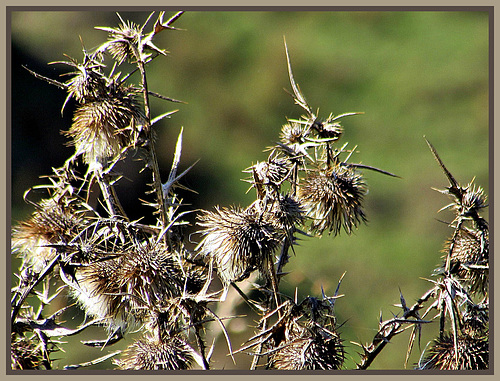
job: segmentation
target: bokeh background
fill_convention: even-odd
[[[364,170],[369,192],[364,201],[369,222],[353,234],[303,239],[285,270],[290,272],[281,284],[284,292],[292,296],[297,286],[299,299],[308,295],[321,297],[321,287],[331,296],[341,275],[346,272],[340,291],[344,296],[336,302],[336,311],[347,352],[346,368],[353,369],[359,348],[350,342],[369,343],[378,328],[380,312],[385,320],[398,312],[399,288],[410,305],[430,287],[430,274],[440,263],[441,251],[452,230],[437,219],[450,222],[452,213],[437,211],[448,203],[449,199],[431,188],[444,188],[448,182],[425,144],[424,135],[433,143],[448,169],[463,185],[473,180],[489,192],[489,65],[489,13],[473,11],[266,11],[187,11],[174,25],[184,31],[165,31],[157,36],[156,45],[169,51],[169,57],[156,59],[149,68],[148,81],[151,90],[188,103],[182,105],[153,100],[153,116],[176,108],[180,111],[156,126],[158,153],[164,179],[168,174],[177,135],[184,126],[182,169],[199,160],[183,182],[198,193],[183,193],[184,200],[194,208],[210,209],[214,206],[249,205],[254,199],[242,170],[267,157],[263,150],[277,141],[282,123],[303,113],[283,89],[290,89],[283,39],[287,41],[295,78],[313,109],[319,108],[321,116],[356,111],[365,114],[344,118],[344,141],[358,148],[351,160],[399,174],[399,179]],[[23,193],[28,187],[47,182],[39,176],[51,174],[51,167],[59,167],[73,151],[60,131],[70,128],[73,103],[60,115],[66,93],[32,76],[22,65],[56,80],[67,68],[46,63],[66,59],[63,54],[82,60],[81,38],[88,51],[105,41],[107,34],[94,26],[118,26],[119,20],[115,12],[18,11],[11,13],[12,125],[11,173],[12,223],[28,217],[32,210],[23,200]],[[409,335],[405,333],[397,336],[375,361],[370,369],[402,369]],[[131,169],[129,179],[118,184],[124,206],[137,218],[145,213],[138,201],[148,177],[134,177]],[[104,354],[70,340],[61,365],[91,360]],[[235,349],[252,333],[253,319],[228,322]],[[215,368],[236,368],[227,356],[224,341],[219,337]],[[122,18],[143,24],[148,12],[119,12]],[[422,348],[436,334],[438,323],[423,327]],[[247,368],[248,355],[236,355],[237,368]],[[84,318],[75,310],[66,318],[75,325]],[[419,361],[418,346],[409,364]],[[117,347],[130,344],[130,338]],[[97,367],[110,367],[109,361]],[[237,313],[249,313],[242,307]]]

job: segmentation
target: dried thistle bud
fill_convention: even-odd
[[[465,217],[471,217],[477,215],[479,211],[483,208],[487,207],[487,203],[486,196],[482,188],[473,186],[472,182],[467,185],[465,190],[465,194],[462,196],[461,205],[456,207],[458,207],[460,211],[460,214]]]
[[[227,286],[230,282],[243,280],[255,270],[262,269],[265,260],[270,258],[284,237],[284,233],[280,228],[274,216],[269,213],[260,211],[256,203],[244,210],[224,208],[216,208],[215,212],[205,211],[198,217],[198,225],[205,228],[199,232],[204,236],[197,249],[200,253],[214,262],[221,279]]]
[[[342,227],[349,235],[355,227],[356,228],[361,221],[367,221],[362,206],[363,198],[367,189],[362,177],[359,173],[348,167],[339,164],[328,170],[310,173],[302,182],[299,186],[298,197],[301,203],[306,211],[306,215],[312,219],[311,226],[311,230],[321,235],[326,230],[335,235],[339,233]]]
[[[125,147],[135,144],[140,130],[146,121],[133,89],[112,84],[108,89],[109,93],[93,101],[80,105],[74,114],[72,127],[65,134],[72,138],[77,154],[83,154],[86,163],[102,163],[106,159],[118,155]]]
[[[77,102],[81,104],[98,99],[106,93],[107,80],[102,71],[103,64],[101,62],[98,55],[92,55],[84,54],[84,58],[82,63],[78,63],[76,59],[69,57],[70,61],[60,62],[55,62],[65,64],[75,68],[76,70],[67,74],[73,77],[64,84],[67,86],[68,98],[73,97]]]
[[[282,370],[337,370],[341,369],[345,357],[344,348],[338,336],[329,334],[323,331],[323,334],[318,333],[314,333],[307,329],[302,327],[294,332],[285,342],[280,345],[281,349],[274,352],[270,355],[270,367]]]
[[[296,122],[290,122],[283,125],[281,131],[280,136],[280,140],[284,145],[291,146],[303,144],[305,140],[307,134],[306,127],[304,124]]]
[[[447,334],[442,338],[435,339],[433,344],[425,358],[418,367],[419,370],[427,369],[448,370],[483,370],[488,369],[489,363],[489,346],[487,336],[476,338],[466,336],[457,338],[457,347],[458,353],[455,353],[455,345],[453,336]]]
[[[22,222],[17,226],[13,228],[12,237],[12,249],[22,257],[32,266],[34,271],[38,273],[56,256],[56,249],[48,245],[54,244],[63,244],[71,241],[76,234],[83,229],[85,223],[81,217],[74,209],[59,202],[54,198],[50,198],[41,201],[36,210],[28,220]]]
[[[474,231],[461,227],[452,241],[448,241],[445,249],[447,253],[451,250],[450,256],[451,268],[457,268],[456,272],[459,278],[465,280],[466,284],[470,287],[471,292],[479,292],[485,295],[488,291],[489,285],[489,244],[488,235],[480,231]]]
[[[344,346],[340,337],[335,328],[335,317],[333,313],[331,302],[314,298],[307,298],[298,305],[289,303],[284,310],[282,319],[273,328],[274,335],[266,344],[269,350],[269,366],[276,369],[287,370],[336,370],[341,369],[345,356]]]
[[[122,354],[122,359],[114,361],[120,370],[182,370],[189,369],[193,361],[192,350],[188,344],[184,340],[174,336],[163,341],[156,340],[151,338],[142,339],[137,341],[128,347]]]
[[[274,158],[270,157],[267,161],[258,163],[251,167],[251,170],[253,174],[253,184],[257,190],[258,196],[261,200],[266,194],[274,194],[275,197],[277,192],[278,192],[283,182],[289,177],[291,170],[291,164],[289,160],[282,158]]]
[[[98,28],[109,32],[108,42],[102,45],[99,51],[107,50],[112,57],[120,64],[126,60],[130,62],[140,60],[138,48],[138,44],[140,43],[142,36],[142,28],[133,22],[120,20],[121,22],[118,28]]]
[[[293,232],[295,226],[304,224],[305,218],[305,213],[304,209],[298,200],[294,197],[288,194],[284,195],[280,195],[278,202],[273,205],[274,206],[271,212],[274,214],[279,224],[283,230],[289,232]]]
[[[172,254],[163,248],[146,245],[142,247],[135,247],[110,259],[98,260],[82,268],[76,275],[77,284],[74,288],[73,293],[88,315],[107,320],[107,325],[110,330],[121,327],[123,331],[130,325],[143,320],[147,315],[147,310],[153,307],[158,308],[169,299],[181,295],[187,281]]]

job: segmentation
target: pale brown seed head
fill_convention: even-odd
[[[477,338],[467,337],[458,337],[457,342],[458,356],[455,356],[455,346],[453,336],[446,334],[443,338],[439,338],[435,340],[426,357],[421,363],[419,369],[456,370],[484,370],[489,368],[489,348],[487,336]]]
[[[320,171],[311,173],[299,184],[298,198],[306,211],[306,215],[312,220],[311,225],[311,230],[316,233],[321,234],[325,231],[338,235],[342,227],[349,234],[358,226],[361,221],[366,221],[365,213],[362,208],[363,197],[366,192],[366,186],[361,175],[352,169],[345,166],[337,165],[326,171]]]
[[[189,369],[193,360],[192,351],[184,340],[174,336],[162,342],[158,340],[150,338],[141,339],[129,346],[122,354],[122,358],[114,362],[120,370],[180,370]]]
[[[284,233],[271,213],[260,213],[257,207],[253,204],[245,210],[238,209],[218,208],[213,212],[205,211],[198,217],[198,225],[204,228],[200,232],[204,237],[196,249],[215,263],[219,275],[226,285],[233,281],[240,281],[249,276],[254,270],[261,269],[265,260],[271,257],[283,238]]]

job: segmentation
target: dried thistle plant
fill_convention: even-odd
[[[184,13],[180,11],[164,22],[165,12],[159,12],[151,28],[152,12],[142,26],[120,18],[118,27],[95,27],[107,33],[108,40],[91,52],[83,49],[83,62],[72,59],[54,62],[70,68],[66,83],[30,73],[68,93],[63,110],[71,97],[76,101],[72,125],[65,133],[76,150],[73,155],[49,177],[51,183],[32,188],[45,190],[48,196],[36,202],[29,200],[29,190],[24,198],[36,208],[32,216],[12,229],[12,252],[22,259],[17,285],[11,291],[11,369],[53,369],[53,354],[61,350],[57,338],[78,334],[93,325],[103,326],[106,339],[81,342],[88,346],[107,348],[136,330],[139,335],[125,350],[112,352],[90,362],[64,366],[66,370],[92,366],[120,354],[112,363],[120,370],[160,370],[211,369],[215,343],[207,346],[207,326],[215,323],[225,338],[229,354],[246,353],[253,357],[250,369],[307,370],[343,370],[347,352],[334,309],[341,281],[333,297],[307,297],[301,301],[284,294],[280,282],[287,274],[284,270],[301,235],[313,236],[350,234],[367,220],[364,203],[368,188],[362,170],[371,170],[395,177],[389,172],[350,160],[357,150],[342,142],[345,117],[361,114],[356,112],[320,117],[309,105],[294,78],[287,44],[285,50],[292,100],[306,113],[297,119],[289,119],[279,128],[277,142],[266,149],[268,156],[243,170],[256,198],[249,206],[223,207],[197,211],[196,220],[199,241],[191,248],[181,232],[189,211],[177,191],[184,186],[179,181],[195,164],[180,172],[183,130],[179,133],[168,178],[162,181],[155,146],[155,124],[177,112],[172,110],[153,118],[150,107],[150,96],[173,102],[179,101],[150,91],[147,79],[148,63],[169,53],[154,44],[155,36],[165,30],[177,30],[172,25]],[[470,183],[464,187],[458,184],[429,143],[430,148],[451,184],[444,192],[454,200],[446,207],[454,210],[453,233],[446,245],[443,264],[429,290],[410,307],[400,292],[401,315],[382,321],[372,342],[363,347],[358,369],[367,369],[394,336],[412,328],[406,362],[423,325],[430,323],[429,314],[436,309],[440,327],[439,336],[423,356],[416,369],[488,369],[489,299],[489,224],[479,214],[487,205],[483,190]],[[114,186],[123,179],[117,164],[135,154],[152,176],[144,204],[153,207],[154,224],[130,220]],[[254,335],[235,352],[223,320],[236,318],[218,315],[217,308],[224,302],[230,286],[242,297],[233,304],[245,302],[258,314]],[[73,330],[64,326],[60,315],[75,302],[89,320]],[[67,305],[45,318],[45,309],[55,298],[64,296]],[[126,61],[134,69],[124,74],[117,71]],[[251,284],[243,291],[238,285],[251,277]],[[213,281],[216,274],[222,282],[222,289]]]
[[[413,306],[408,307],[402,293],[400,297],[403,314],[385,322],[380,321],[380,327],[371,344],[365,345],[357,344],[362,347],[361,360],[357,365],[358,369],[366,369],[380,352],[393,337],[411,328],[409,343],[405,362],[406,366],[413,348],[415,340],[420,337],[422,325],[437,320],[439,321],[439,336],[427,345],[430,347],[422,352],[420,360],[414,369],[455,370],[484,370],[489,368],[489,244],[488,222],[479,214],[487,205],[483,189],[475,187],[470,183],[463,188],[448,170],[442,161],[433,145],[426,139],[429,148],[449,181],[449,186],[441,192],[451,197],[453,202],[440,210],[449,209],[455,211],[455,218],[449,225],[453,230],[452,238],[445,242],[445,253],[442,266],[434,271],[434,276],[438,276],[438,280],[428,280],[434,285],[422,295]],[[432,319],[426,317],[435,310],[436,314]]]

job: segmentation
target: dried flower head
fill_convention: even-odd
[[[137,48],[142,36],[142,28],[133,22],[121,20],[119,27],[115,29],[111,28],[105,28],[109,33],[108,37],[109,41],[101,47],[101,50],[107,50],[112,57],[120,64],[127,60],[131,62],[135,61],[139,59],[139,53]]]
[[[165,248],[146,245],[142,247],[135,247],[122,253],[115,253],[114,257],[97,260],[78,271],[76,277],[77,283],[73,293],[88,315],[107,320],[107,325],[110,330],[120,327],[124,330],[130,325],[138,321],[142,321],[152,306],[159,308],[171,298],[181,295],[187,282],[175,258]]]
[[[145,122],[144,116],[134,90],[114,82],[109,85],[107,94],[93,101],[80,105],[74,114],[73,123],[66,135],[72,138],[78,155],[83,154],[86,163],[102,163],[105,159],[117,156],[125,147],[135,144],[140,130]]]
[[[50,198],[41,201],[37,206],[37,210],[32,215],[30,219],[22,222],[17,226],[13,228],[12,237],[12,249],[25,259],[26,262],[33,266],[33,270],[38,273],[56,256],[56,249],[51,246],[53,244],[64,244],[71,241],[76,234],[83,229],[85,224],[82,217],[71,207],[59,201],[55,198]]]
[[[280,344],[280,349],[274,352],[270,356],[270,367],[282,370],[336,370],[341,369],[345,357],[344,348],[338,335],[323,330],[313,331],[295,324],[295,328],[290,330],[289,336],[286,341]]]
[[[67,65],[76,69],[74,71],[64,74],[72,77],[64,83],[68,94],[65,104],[70,98],[74,98],[80,104],[93,101],[103,96],[106,92],[107,80],[102,71],[103,66],[99,55],[91,55],[84,53],[83,63],[79,63],[76,59],[69,57],[69,61],[61,61],[53,62]]]
[[[291,168],[291,164],[286,158],[270,157],[266,162],[259,162],[251,167],[253,174],[255,185],[259,186],[271,187],[278,190],[281,185],[289,176]]]
[[[474,231],[461,227],[458,231],[453,240],[448,241],[445,249],[447,253],[451,250],[451,255],[450,259],[452,268],[456,268],[458,277],[466,281],[470,288],[471,292],[479,292],[485,295],[488,291],[489,285],[489,247],[488,236],[479,231]]]
[[[475,187],[472,182],[466,186],[464,195],[462,196],[461,204],[459,209],[462,216],[466,217],[476,216],[479,211],[487,206],[487,200],[483,190],[481,187]]]
[[[344,346],[335,326],[335,317],[333,311],[333,303],[330,298],[320,300],[316,298],[308,297],[299,304],[295,304],[290,301],[284,304],[282,315],[276,324],[269,329],[274,333],[265,342],[269,355],[269,366],[276,369],[287,370],[332,370],[341,369],[345,356]]]
[[[243,280],[255,270],[262,269],[264,261],[270,258],[284,237],[284,233],[279,227],[273,215],[262,211],[257,207],[258,203],[254,203],[245,210],[224,208],[216,208],[215,212],[205,211],[198,217],[198,225],[205,228],[199,232],[204,236],[197,249],[200,253],[214,262],[221,280],[227,285],[231,282]]]
[[[419,369],[456,370],[483,370],[488,369],[489,363],[489,346],[487,337],[474,338],[465,336],[457,338],[457,349],[458,353],[456,353],[454,340],[453,336],[446,336],[436,339]]]
[[[300,203],[296,198],[289,194],[280,195],[278,201],[273,204],[273,208],[271,212],[274,214],[281,227],[284,231],[292,233],[294,230],[295,226],[304,224],[305,218],[305,213],[304,209]]]
[[[164,341],[161,341],[150,338],[142,339],[137,341],[128,347],[122,354],[122,359],[114,361],[120,370],[182,370],[189,369],[193,361],[192,350],[189,346],[183,339],[174,336]]]
[[[304,143],[307,135],[307,130],[305,124],[294,121],[290,121],[290,122],[283,125],[281,131],[280,136],[280,140],[284,145],[289,146],[293,146],[300,145]]]
[[[311,226],[311,230],[321,235],[326,230],[338,234],[342,227],[349,235],[355,227],[356,228],[361,221],[367,221],[362,206],[363,198],[366,192],[366,186],[361,175],[351,168],[339,164],[326,171],[321,171],[310,173],[299,186],[298,197],[301,203],[306,211],[306,215],[312,219]]]

